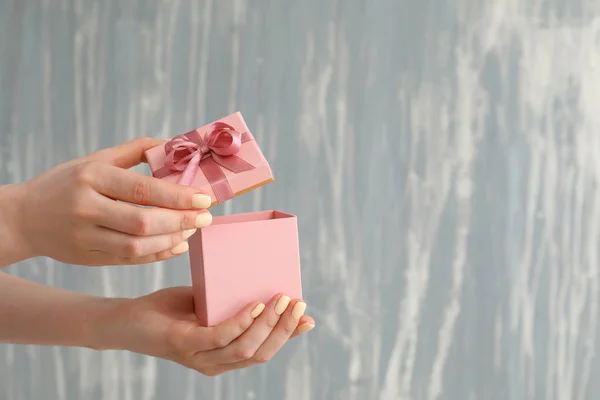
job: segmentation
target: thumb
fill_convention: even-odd
[[[114,147],[103,149],[89,155],[89,160],[94,160],[103,161],[121,168],[128,169],[146,161],[144,154],[145,151],[162,144],[166,141],[146,137],[142,137],[124,143]]]

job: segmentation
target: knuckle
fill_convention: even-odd
[[[251,348],[239,347],[241,348],[236,349],[234,353],[234,355],[235,359],[240,360],[249,360],[253,358],[255,354],[255,350]]]
[[[215,334],[212,340],[212,345],[216,348],[222,348],[227,346],[230,342],[228,338],[220,332],[215,330]]]
[[[80,206],[79,204],[75,203],[72,208],[71,211],[72,215],[77,219],[85,219],[88,217],[88,213],[86,209],[85,208]]]
[[[92,217],[94,208],[87,204],[82,195],[77,195],[72,199],[71,210],[72,216],[78,219],[88,219]]]
[[[77,165],[73,167],[74,180],[76,184],[83,186],[89,186],[93,181],[95,176],[96,164],[93,162],[89,161]]]
[[[182,230],[195,228],[195,218],[196,214],[188,212],[186,212],[181,214],[181,228]]]
[[[143,251],[142,246],[140,241],[136,239],[131,239],[126,242],[125,247],[125,255],[128,257],[135,258],[139,257],[143,255]]]
[[[175,208],[181,209],[190,208],[188,207],[187,206],[187,196],[185,195],[183,190],[176,190],[175,192],[174,190],[174,195],[173,199]]]
[[[278,322],[278,319],[274,318],[267,318],[265,324],[266,322],[267,327],[272,330],[273,329],[274,329]]]
[[[236,324],[237,332],[237,336],[239,336],[243,334],[246,330],[248,330],[254,321],[248,314],[245,314],[243,319]]]
[[[141,179],[134,182],[132,186],[132,198],[135,203],[145,205],[149,204],[151,199],[152,189],[151,184],[147,180]]]
[[[144,209],[140,209],[137,214],[135,218],[135,225],[133,229],[133,233],[140,236],[149,234],[151,227],[151,219],[147,212],[144,211]]]
[[[288,323],[283,324],[282,329],[285,335],[286,334],[287,336],[291,336],[294,332],[296,328],[297,325],[298,324],[293,321],[288,321]]]
[[[269,361],[272,359],[273,355],[269,353],[257,353],[253,358],[253,360],[259,363],[264,363]]]

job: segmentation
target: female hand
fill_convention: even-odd
[[[142,162],[144,151],[162,143],[159,139],[141,138],[115,147],[102,150],[85,157],[62,164],[25,183],[0,188],[0,222],[0,233],[6,233],[11,240],[0,244],[0,267],[22,259],[38,256],[47,256],[66,263],[86,265],[115,265],[147,263],[166,259],[184,253],[188,248],[185,240],[194,233],[195,229],[209,225],[213,218],[205,209],[210,206],[210,197],[200,193],[195,189],[138,174],[127,169]],[[145,208],[140,206],[154,206],[157,208]]]
[[[275,296],[266,306],[256,303],[250,304],[235,316],[213,327],[200,327],[194,312],[194,303],[191,287],[168,288],[136,299],[117,299],[86,295],[43,285],[6,274],[0,272],[0,343],[55,345],[87,347],[99,350],[122,349],[171,360],[207,375],[214,376],[230,370],[243,368],[269,360],[290,338],[313,328],[315,324],[313,319],[303,315],[306,305],[282,295]]]
[[[107,314],[107,321],[100,320],[96,330],[102,337],[94,342],[103,343],[102,348],[124,349],[170,360],[210,376],[215,376],[231,370],[244,368],[270,360],[290,338],[314,328],[314,319],[303,315],[307,304],[297,300],[290,301],[286,295],[277,295],[266,305],[256,303],[250,304],[235,316],[213,327],[203,327],[198,324],[194,311],[192,292],[190,286],[165,289],[136,299],[115,300],[120,303],[114,307],[114,311]]]

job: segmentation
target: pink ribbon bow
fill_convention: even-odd
[[[234,197],[232,189],[221,167],[225,168],[233,172],[238,173],[254,169],[255,167],[235,154],[239,152],[241,144],[254,139],[249,132],[240,133],[231,126],[222,122],[215,122],[204,137],[196,130],[176,137],[166,143],[165,148],[166,158],[164,167],[156,171],[153,175],[159,179],[178,172],[183,172],[177,183],[184,185],[191,185],[200,168],[203,172],[211,186],[219,203],[226,201]]]

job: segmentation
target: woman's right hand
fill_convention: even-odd
[[[21,259],[39,256],[47,256],[66,263],[95,266],[105,265],[142,264],[167,259],[183,253],[188,249],[186,240],[196,229],[209,225],[213,219],[206,208],[210,206],[210,198],[193,188],[179,185],[136,173],[128,169],[142,162],[144,151],[164,142],[148,138],[141,138],[118,146],[102,150],[85,157],[62,164],[25,183],[5,187],[2,205],[9,228],[12,251],[16,245]]]

